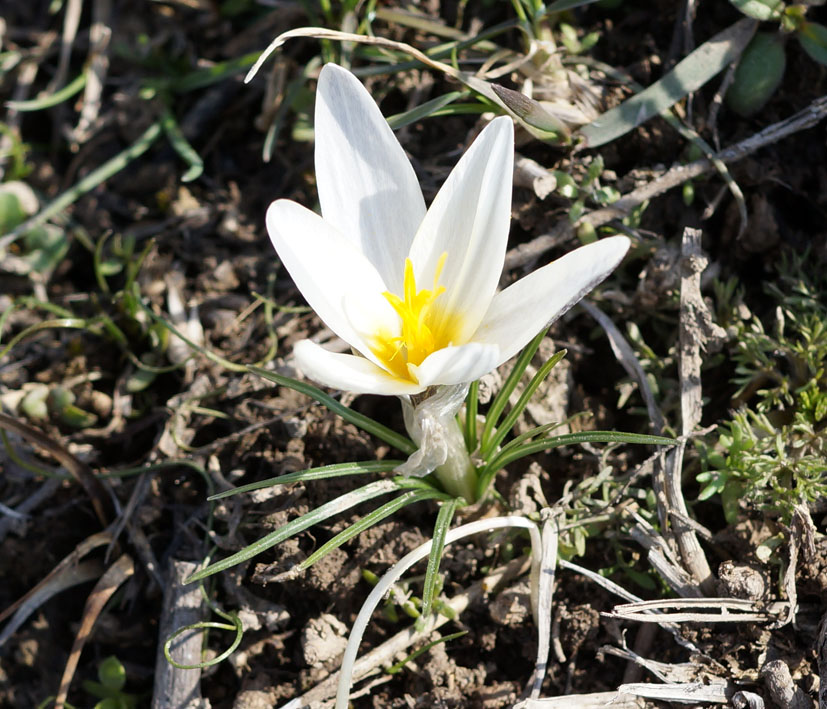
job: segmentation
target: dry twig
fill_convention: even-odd
[[[179,629],[200,622],[203,618],[203,600],[200,588],[197,584],[186,586],[184,581],[198,569],[198,564],[186,561],[171,560],[164,592],[163,605],[159,629],[152,703],[152,709],[186,709],[198,705],[201,698],[200,689],[201,670],[197,669],[179,669],[167,662],[164,652],[165,640]],[[181,634],[172,645],[169,652],[180,665],[193,665],[201,662],[202,640],[202,630],[196,629]]]

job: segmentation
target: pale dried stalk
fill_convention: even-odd
[[[108,600],[115,592],[134,572],[134,563],[129,555],[124,554],[113,564],[106,571],[101,577],[87,600],[81,622],[74,641],[72,649],[65,668],[54,704],[55,709],[64,709],[70,685],[79,661],[80,655],[96,621]]]
[[[643,622],[671,623],[688,622],[706,623],[735,622],[769,622],[787,612],[789,606],[788,602],[775,602],[767,604],[750,600],[718,597],[713,598],[662,599],[617,605],[611,612],[601,613],[606,617]],[[663,611],[660,615],[652,615],[651,610]],[[705,609],[713,612],[703,612],[699,609]],[[668,612],[673,608],[678,612]]]
[[[700,229],[685,228],[682,237],[682,261],[679,338],[680,343],[679,378],[681,393],[681,439],[678,446],[666,455],[665,489],[670,508],[670,524],[685,567],[706,594],[714,593],[715,580],[694,529],[682,521],[688,514],[681,483],[686,440],[700,421],[702,413],[701,394],[701,350],[705,348],[707,341],[725,336],[721,328],[714,324],[701,295],[701,275],[708,262],[701,250],[701,233]],[[673,509],[678,515],[672,515]]]

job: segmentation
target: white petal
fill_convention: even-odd
[[[469,383],[494,369],[501,360],[498,346],[473,342],[459,346],[443,348],[431,354],[418,366],[408,364],[409,369],[422,386],[447,385]]]
[[[353,303],[359,303],[363,312],[359,325],[366,330],[378,329],[389,322],[396,322],[396,317],[382,293],[387,288],[376,270],[361,253],[318,215],[296,203],[286,200],[278,200],[269,206],[266,217],[267,230],[278,255],[304,297],[326,325],[340,337],[361,352],[367,354],[364,342],[345,312],[344,303],[348,298],[349,309],[354,310]],[[367,320],[370,316],[376,319],[374,327],[367,326]]]
[[[353,355],[333,353],[308,340],[297,342],[294,349],[297,364],[306,377],[331,388],[343,390],[359,394],[402,395],[420,393],[425,387],[394,377],[365,358]]]
[[[415,234],[425,214],[424,200],[414,171],[404,152],[378,107],[362,84],[348,71],[334,64],[326,64],[320,75],[316,97],[315,120],[315,165],[318,191],[323,217],[361,250],[382,276],[391,292],[401,293],[403,280],[404,262]]]
[[[497,366],[519,351],[541,330],[563,314],[610,274],[622,260],[631,244],[628,238],[618,235],[579,248],[516,282],[495,296],[478,331],[473,335],[474,341],[499,345],[500,351]]]
[[[494,294],[501,275],[509,230],[514,146],[513,125],[510,118],[502,117],[494,120],[484,129],[458,163],[440,190],[428,211],[410,249],[419,288],[431,288],[436,268],[442,254],[447,254],[440,280],[447,290],[434,304],[447,314],[461,314],[461,323],[453,344],[461,344],[467,341],[480,323]],[[441,321],[438,316],[433,328],[438,328]]]

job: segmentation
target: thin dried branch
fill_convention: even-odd
[[[625,217],[641,204],[703,174],[715,171],[715,166],[710,160],[702,159],[685,165],[675,165],[648,183],[631,191],[609,206],[584,214],[574,226],[567,218],[561,219],[549,233],[538,236],[530,242],[510,249],[506,255],[505,268],[512,269],[524,266],[538,258],[546,251],[566,241],[580,225],[589,224],[595,228]],[[716,154],[716,158],[726,164],[737,162],[760,149],[779,141],[793,134],[815,126],[827,116],[827,96],[814,100],[808,107],[788,118],[774,124],[746,139]]]
[[[706,349],[708,343],[718,343],[726,336],[722,329],[714,323],[701,295],[701,275],[708,262],[701,250],[701,230],[686,227],[682,236],[682,264],[679,339],[680,344],[679,379],[681,394],[681,441],[674,450],[665,455],[665,490],[669,508],[670,522],[685,568],[707,594],[714,593],[715,580],[694,529],[682,521],[689,515],[682,489],[683,456],[687,437],[691,434],[702,417],[701,388],[701,351]]]
[[[537,612],[538,642],[537,655],[533,677],[529,684],[531,698],[538,698],[547,669],[551,642],[550,638],[552,622],[551,614],[559,538],[559,522],[560,518],[547,508],[548,515],[544,522],[542,532],[542,556],[540,572],[538,583],[538,608]]]
[[[729,704],[729,696],[734,692],[734,686],[726,682],[707,684],[699,680],[698,682],[683,684],[679,683],[663,684],[632,684],[622,685],[618,690],[619,694],[631,694],[638,697],[652,699],[660,701],[673,702],[698,706],[698,704]]]
[[[626,694],[622,695],[617,692],[600,692],[588,694],[580,694],[540,699],[528,699],[514,705],[512,709],[604,709],[608,707],[615,709],[646,709],[649,704],[642,698]]]
[[[202,621],[204,613],[202,595],[198,584],[185,585],[185,580],[199,569],[197,563],[172,559],[168,570],[159,630],[152,703],[152,709],[182,709],[197,706],[201,698],[200,687],[201,671],[196,669],[179,669],[167,662],[164,652],[165,640],[179,629]],[[195,629],[178,635],[170,650],[172,656],[180,665],[194,665],[201,662],[203,630]]]
[[[721,598],[688,598],[686,599],[661,599],[618,605],[610,612],[602,613],[605,617],[643,622],[695,622],[699,623],[768,622],[773,621],[788,611],[789,604],[785,602],[762,603],[745,599]],[[662,611],[661,615],[651,615],[652,610]]]
[[[52,583],[53,579],[62,575],[69,569],[77,566],[82,558],[96,548],[113,542],[112,532],[104,531],[92,535],[78,544],[74,550],[57,564],[47,576],[20,598],[0,613],[0,622],[6,619],[20,607],[27,603],[45,587]]]
[[[24,438],[40,446],[60,462],[81,485],[89,497],[95,512],[103,527],[114,517],[113,497],[109,492],[106,484],[92,472],[91,468],[73,455],[62,445],[39,430],[8,415],[0,413],[0,428],[12,431]]]

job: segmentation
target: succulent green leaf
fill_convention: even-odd
[[[752,115],[763,107],[771,97],[780,84],[785,70],[786,62],[783,39],[777,33],[757,33],[744,52],[736,70],[733,81],[726,95],[727,104],[734,111],[744,117]]]
[[[806,22],[801,28],[797,36],[802,47],[811,58],[823,65],[827,65],[827,27],[818,23],[810,22]]]

